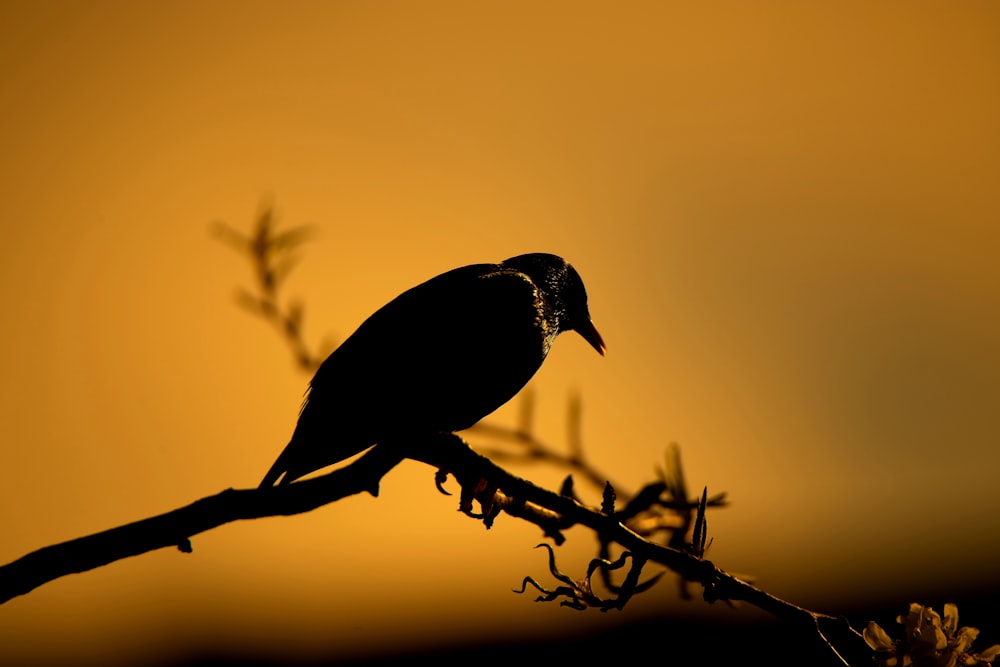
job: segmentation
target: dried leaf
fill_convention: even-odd
[[[958,613],[957,606],[952,603],[947,603],[944,605],[943,616],[943,622],[942,629],[948,636],[953,636],[958,627]]]
[[[862,633],[865,642],[874,650],[880,652],[891,652],[894,648],[894,643],[886,632],[875,622],[871,621]]]
[[[955,651],[959,653],[967,652],[979,634],[979,630],[971,627],[963,627],[958,632],[954,643]]]
[[[221,241],[229,245],[239,252],[246,252],[250,246],[250,239],[235,229],[220,221],[214,221],[210,226],[210,230],[213,235]]]
[[[303,225],[285,231],[270,238],[270,246],[276,250],[288,250],[309,240],[313,237],[314,229],[311,225]]]
[[[989,647],[981,652],[978,653],[974,656],[977,660],[985,662],[991,662],[1000,655],[1000,644]]]

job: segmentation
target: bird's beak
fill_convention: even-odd
[[[604,356],[606,350],[606,346],[602,337],[591,320],[587,319],[584,323],[575,329],[598,353]]]

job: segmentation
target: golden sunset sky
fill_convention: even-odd
[[[992,2],[352,2],[0,0],[0,294],[5,312],[0,342],[0,513],[3,563],[43,546],[167,511],[225,488],[255,486],[289,438],[306,383],[276,332],[235,305],[235,290],[253,285],[249,265],[208,233],[214,220],[247,230],[263,204],[273,202],[284,225],[313,224],[315,233],[285,289],[306,304],[306,338],[342,340],[368,315],[401,291],[449,268],[535,251],[556,252],[572,262],[587,283],[592,314],[610,349],[603,360],[577,335],[562,336],[534,382],[539,437],[561,446],[568,396],[583,396],[583,439],[592,462],[630,491],[652,480],[670,442],[680,443],[691,486],[728,493],[733,505],[710,515],[711,560],[777,595],[818,610],[871,603],[905,608],[916,594],[1000,588],[1000,446],[1000,5]],[[504,516],[489,533],[435,491],[431,469],[409,461],[385,477],[380,498],[355,497],[300,516],[231,524],[194,538],[193,555],[165,549],[53,582],[0,607],[0,664],[149,664],[198,647],[284,658],[372,656],[495,639],[581,636],[660,614],[758,619],[755,610],[679,601],[673,584],[662,584],[617,614],[579,614],[510,593],[529,574],[548,583],[539,530]],[[581,575],[594,538],[578,530],[563,549],[565,569]],[[516,472],[555,487],[565,471],[533,467]],[[514,404],[489,419],[513,424]]]

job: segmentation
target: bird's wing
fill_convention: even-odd
[[[544,357],[543,343],[552,342],[542,334],[545,322],[538,309],[540,296],[526,275],[491,265],[473,265],[442,274],[400,295],[370,317],[323,364],[312,381],[308,402],[314,402],[327,393],[371,418],[386,421],[399,414],[418,417],[407,405],[414,405],[416,410],[433,407],[433,401],[458,400],[465,391],[493,395],[496,384],[507,388],[514,376],[528,380]]]

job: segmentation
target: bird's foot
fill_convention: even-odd
[[[479,478],[474,484],[466,484],[462,486],[459,510],[471,518],[482,520],[487,529],[491,527],[496,517],[501,512],[501,507],[498,502],[498,486],[483,478]],[[481,513],[473,512],[473,501],[480,503]]]

